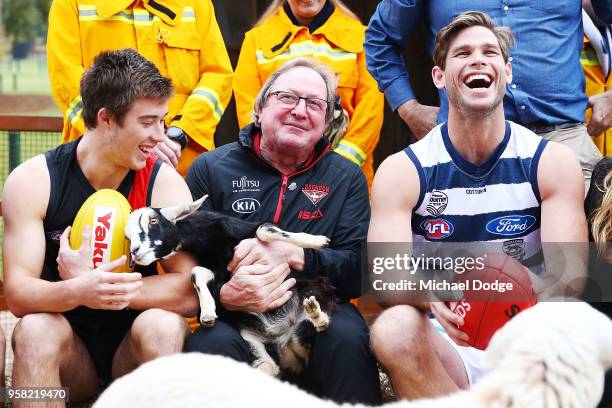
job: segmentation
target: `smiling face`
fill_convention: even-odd
[[[308,25],[315,18],[325,5],[326,0],[287,0],[292,12],[301,24]]]
[[[129,111],[124,116],[120,125],[115,119],[108,120],[106,127],[111,152],[110,159],[119,166],[133,170],[138,170],[144,168],[147,159],[156,145],[163,140],[165,132],[164,127],[164,119],[167,113],[168,99],[146,99],[142,98],[136,100]]]
[[[300,66],[293,68],[279,76],[271,87],[269,95],[261,111],[258,113],[262,132],[261,145],[263,150],[295,156],[309,154],[313,149],[315,145],[322,137],[325,126],[325,111],[320,112],[307,108],[305,100],[300,99],[296,106],[291,108],[283,104],[272,93],[278,91],[286,91],[302,97],[314,97],[327,100],[327,87],[322,77],[317,72],[310,68]]]
[[[506,84],[511,82],[512,78],[511,64],[505,62],[496,36],[487,28],[480,26],[473,26],[460,31],[451,42],[445,62],[446,66],[444,70],[437,66],[432,69],[432,77],[437,88],[446,90],[448,97],[450,108],[459,110],[465,114],[474,114],[487,115],[501,107],[501,103],[505,92]]]

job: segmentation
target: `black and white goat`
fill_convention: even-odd
[[[197,211],[207,197],[206,195],[193,203],[160,209],[142,208],[134,211],[130,216],[124,233],[131,242],[130,248],[133,259],[137,264],[148,265],[159,259],[170,257],[180,250],[192,253],[198,258],[199,266],[192,269],[192,281],[198,294],[200,306],[199,319],[202,326],[212,326],[217,318],[215,302],[211,294],[212,284],[224,284],[232,278],[226,267],[233,256],[233,248],[243,239],[256,237],[262,241],[269,242],[278,240],[292,243],[303,248],[322,248],[329,244],[329,238],[303,233],[295,233],[284,231],[274,224],[250,222],[211,211]],[[276,377],[282,369],[300,373],[307,363],[312,341],[316,333],[325,330],[329,326],[331,313],[336,309],[338,303],[334,288],[327,278],[301,279],[299,273],[291,273],[297,282],[291,299],[279,308],[263,313],[228,312],[226,317],[238,325],[241,336],[249,345],[255,357],[253,365]]]

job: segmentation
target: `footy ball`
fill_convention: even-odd
[[[75,217],[70,235],[70,244],[73,249],[77,249],[81,246],[82,232],[85,226],[89,224],[91,233],[90,260],[90,266],[94,268],[117,259],[125,254],[128,260],[113,272],[131,272],[134,266],[130,254],[130,242],[125,236],[124,230],[131,210],[130,204],[122,194],[114,190],[108,189],[102,189],[91,195],[83,204]]]
[[[536,304],[536,295],[532,287],[530,278],[524,266],[514,258],[501,254],[488,254],[483,269],[473,269],[457,277],[454,282],[463,282],[469,285],[469,289],[463,291],[463,298],[457,302],[450,302],[449,306],[453,312],[464,318],[464,325],[459,328],[469,335],[468,343],[475,348],[485,350],[494,333],[513,317],[522,311]]]

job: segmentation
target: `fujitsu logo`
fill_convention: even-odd
[[[254,191],[260,191],[258,190],[259,186],[259,180],[248,180],[247,176],[242,176],[240,179],[236,180],[232,180],[232,188],[235,190],[241,190],[258,189]]]
[[[115,218],[115,214],[116,210],[113,208],[98,206],[100,207],[96,207],[94,220],[92,248],[92,261],[94,270],[101,264],[110,262],[110,244],[112,243],[113,229]]]

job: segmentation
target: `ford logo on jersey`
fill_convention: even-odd
[[[508,216],[499,217],[490,221],[486,225],[486,230],[493,234],[505,236],[512,236],[522,234],[528,231],[536,222],[536,217],[529,215],[510,215]]]
[[[421,228],[425,231],[427,239],[434,240],[444,239],[449,236],[453,233],[454,229],[453,225],[445,219],[427,219],[420,224]]]

